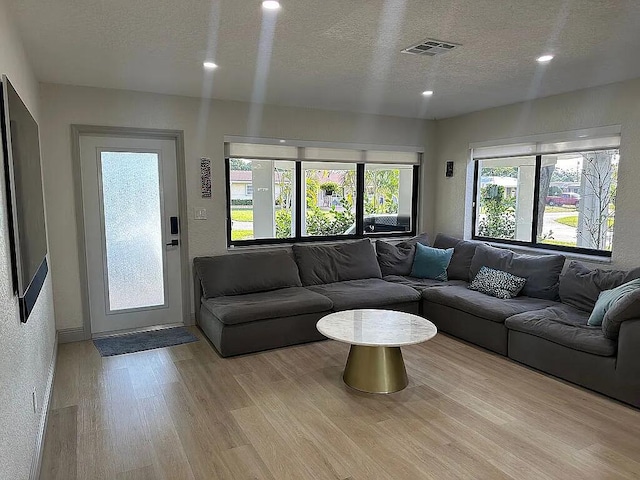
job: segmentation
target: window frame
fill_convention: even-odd
[[[295,208],[293,212],[295,229],[291,237],[285,238],[269,238],[238,240],[232,240],[230,161],[233,156],[225,155],[226,205],[226,226],[227,248],[250,246],[277,245],[299,243],[326,242],[355,240],[365,238],[382,238],[415,236],[417,231],[417,225],[419,201],[419,189],[421,154],[419,154],[420,163],[411,165],[413,174],[412,183],[411,218],[410,222],[411,230],[399,232],[364,232],[364,210],[365,162],[342,162],[356,165],[356,189],[355,216],[356,230],[354,234],[321,236],[302,236],[303,207],[306,196],[304,188],[302,164],[307,160],[300,158],[287,160],[295,163],[294,177],[295,187]],[[326,163],[329,168],[333,162],[312,160],[316,163]],[[395,164],[389,163],[391,169]],[[247,160],[253,160],[250,158],[241,157]]]
[[[531,230],[531,241],[528,242],[524,241],[487,237],[476,235],[477,221],[479,170],[479,163],[484,160],[493,159],[502,159],[515,158],[522,155],[517,155],[499,156],[488,158],[473,159],[474,165],[472,211],[471,237],[473,240],[489,242],[496,244],[501,244],[564,252],[597,257],[612,257],[612,250],[604,250],[579,247],[573,247],[561,245],[547,244],[537,241],[538,232],[537,227],[539,216],[540,182],[542,162],[542,157],[554,153],[535,153],[536,163],[533,210]],[[615,147],[607,148],[595,148],[590,148],[569,150],[560,152],[563,154],[570,153],[592,152],[611,149]],[[619,151],[619,147],[614,148]]]

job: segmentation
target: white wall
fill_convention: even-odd
[[[33,387],[38,393],[38,406],[42,406],[49,366],[52,358],[55,337],[55,325],[50,274],[46,281],[27,324],[20,323],[17,299],[13,294],[9,248],[4,169],[0,167],[0,479],[25,479],[29,476],[41,411],[33,413],[31,396]],[[38,86],[4,4],[0,0],[0,72],[7,75],[34,116],[38,121]],[[4,152],[0,152],[0,158],[4,158]]]
[[[622,125],[622,131],[613,251],[612,266],[622,268],[640,265],[638,246],[640,235],[640,222],[638,216],[640,201],[640,134],[640,79],[592,88],[518,104],[486,110],[436,122],[437,150],[433,164],[437,174],[435,195],[436,201],[435,230],[460,236],[464,233],[466,172],[469,161],[469,144],[486,141],[612,125]],[[445,178],[444,174],[446,161],[455,161],[455,173],[453,178]]]
[[[75,209],[72,174],[70,124],[83,124],[184,130],[189,217],[188,221],[190,257],[222,252],[226,250],[225,215],[225,192],[223,135],[246,135],[250,104],[226,101],[204,101],[192,98],[116,90],[42,84],[41,89],[43,163],[45,196],[49,217],[49,229],[55,305],[59,329],[77,328],[82,326],[78,257],[76,243]],[[265,107],[261,126],[255,136],[270,138],[424,147],[426,131],[434,126],[432,122],[405,118],[377,116],[285,107]],[[200,161],[202,155],[212,159],[212,199],[200,199]],[[208,219],[204,221],[193,220],[194,208],[207,208]],[[429,230],[432,220],[431,212],[426,212],[423,226]]]

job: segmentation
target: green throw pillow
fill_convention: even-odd
[[[410,274],[412,277],[432,279],[444,281],[448,281],[447,272],[447,268],[454,252],[454,248],[444,249],[439,249],[430,247],[417,243],[412,269]]]
[[[640,288],[640,279],[636,279],[610,290],[605,290],[600,293],[598,299],[588,320],[588,325],[593,326],[601,326],[605,315],[610,308],[621,298],[627,294],[632,292]]]

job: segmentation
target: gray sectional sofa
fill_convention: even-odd
[[[223,357],[323,339],[315,327],[316,321],[329,312],[357,308],[383,308],[418,313],[435,323],[439,330],[480,346],[532,367],[636,406],[640,408],[640,295],[628,296],[607,313],[602,327],[587,327],[587,320],[600,292],[640,277],[640,268],[629,272],[591,269],[576,261],[566,264],[563,255],[530,256],[440,234],[435,241],[434,248],[454,248],[446,282],[410,277],[411,261],[416,242],[429,244],[425,235],[394,246],[377,241],[377,254],[369,240],[323,245],[300,244],[290,247],[194,259],[194,269],[197,322]],[[507,300],[499,299],[468,289],[469,283],[482,266],[510,272],[528,280],[520,296]]]
[[[222,356],[231,356],[289,345],[325,339],[315,328],[317,321],[329,312],[357,308],[379,308],[418,313],[420,305],[420,292],[407,286],[384,281],[371,241],[365,240],[328,245],[301,244],[283,248],[194,258],[194,285],[197,322]]]

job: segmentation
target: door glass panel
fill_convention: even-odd
[[[164,276],[164,266],[160,194],[159,157],[157,153],[123,152],[110,152],[102,151],[101,156],[102,194],[106,251],[106,276],[108,311],[114,311],[165,305]]]

